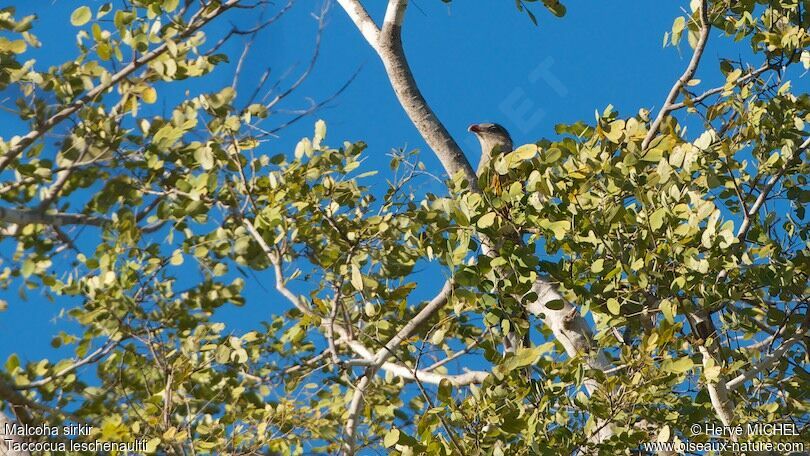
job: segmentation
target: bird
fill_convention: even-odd
[[[477,123],[469,126],[468,131],[474,134],[480,142],[481,148],[481,158],[476,172],[479,179],[487,168],[491,160],[501,154],[507,154],[513,151],[513,143],[510,135],[504,127],[496,123]],[[500,191],[501,184],[498,174],[494,172],[490,180],[490,185],[496,192]]]
[[[490,161],[500,155],[511,153],[513,149],[513,142],[509,133],[502,125],[495,123],[477,123],[469,126],[467,130],[475,135],[481,144],[481,158],[476,173],[480,183],[485,186],[486,182],[480,182],[485,174],[490,174],[488,178],[489,186],[496,194],[501,192],[501,180],[497,172],[487,173]],[[529,335],[527,331],[521,338],[514,330],[510,330],[504,337],[504,353],[514,353],[521,347],[529,347]],[[495,251],[500,248],[501,241],[495,243]],[[521,319],[527,318],[524,310]]]

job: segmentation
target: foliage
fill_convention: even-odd
[[[558,138],[542,139],[494,160],[488,172],[503,176],[501,188],[474,192],[459,175],[448,180],[448,194],[415,195],[410,185],[425,175],[406,153],[394,156],[388,189],[370,188],[362,142],[328,146],[324,121],[284,155],[266,155],[268,106],[252,101],[240,106],[233,86],[186,98],[162,118],[149,108],[185,81],[216,71],[228,60],[206,41],[202,29],[237,2],[213,3],[196,12],[174,0],[135,1],[122,8],[109,4],[75,9],[68,20],[78,28],[79,55],[60,66],[42,70],[25,52],[40,44],[32,33],[33,17],[16,19],[12,8],[0,11],[0,90],[22,94],[14,109],[30,130],[0,141],[0,198],[4,205],[41,218],[27,224],[6,219],[1,245],[10,252],[0,276],[0,286],[48,295],[81,330],[56,334],[51,344],[73,352],[59,359],[23,363],[13,354],[0,374],[2,402],[28,408],[17,418],[58,424],[77,419],[94,424],[94,439],[127,441],[141,437],[164,453],[257,454],[333,453],[340,449],[354,386],[375,354],[420,312],[431,293],[417,282],[424,271],[453,280],[449,301],[403,341],[367,391],[360,413],[363,445],[405,454],[564,454],[592,445],[599,422],[613,427],[613,439],[598,443],[601,452],[629,451],[650,440],[692,439],[686,424],[717,420],[708,386],[728,385],[735,423],[791,421],[807,425],[808,236],[807,129],[810,99],[783,77],[793,64],[809,65],[806,2],[714,2],[708,12],[710,22],[730,39],[747,43],[755,63],[720,60],[725,84],[708,96],[698,95],[700,80],[684,81],[683,97],[645,148],[653,117],[646,109],[628,117],[608,107],[591,122],[557,126]],[[615,367],[609,372],[594,371],[583,356],[570,357],[541,321],[526,320],[524,307],[538,297],[531,286],[544,276],[596,323],[593,351],[603,350]],[[218,320],[222,307],[243,305],[251,289],[272,281],[278,290],[251,332],[238,333]],[[700,2],[693,2],[691,12],[675,20],[665,42],[698,45]],[[500,343],[510,331],[532,335],[533,344],[504,356]],[[718,333],[699,334],[692,318],[702,312],[713,316]],[[486,373],[484,381],[462,382],[458,366]],[[484,254],[481,239],[499,239],[494,255]],[[543,1],[557,16],[565,13],[560,2]],[[586,379],[599,380],[599,390],[585,393]],[[58,148],[44,133],[58,132]]]

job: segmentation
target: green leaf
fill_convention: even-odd
[[[145,103],[150,104],[154,104],[157,100],[157,91],[152,87],[148,87],[141,92],[141,97]]]
[[[23,278],[27,278],[31,276],[34,272],[36,268],[36,264],[33,260],[29,258],[24,261],[21,267],[20,272]]]
[[[163,3],[162,7],[163,11],[168,12],[172,12],[177,8],[179,4],[179,0],[164,0]]]
[[[566,13],[566,7],[561,3],[557,0],[543,0],[544,6],[553,14],[558,17],[563,17]]]
[[[194,150],[193,154],[196,161],[201,165],[203,169],[208,170],[212,169],[214,165],[214,155],[212,149],[208,146],[201,146]]]
[[[526,348],[520,348],[514,356],[510,358],[506,364],[507,370],[513,370],[535,364],[539,359],[545,349],[539,346],[538,347]]]
[[[398,443],[400,439],[400,432],[397,428],[393,428],[387,432],[384,438],[384,447],[388,448],[392,447]]]
[[[710,367],[704,368],[704,375],[706,379],[709,383],[716,383],[720,376],[721,372],[721,366],[717,365],[714,365]]]
[[[481,216],[477,222],[477,226],[482,229],[487,228],[493,225],[497,215],[495,212],[490,212],[482,216]]]
[[[664,151],[660,148],[653,148],[642,155],[641,159],[642,161],[656,163],[660,161],[663,156]]]
[[[519,147],[508,155],[511,160],[518,161],[522,161],[534,158],[538,152],[538,147],[534,144],[528,144]]]
[[[609,124],[607,130],[605,131],[605,135],[608,140],[613,143],[620,143],[624,134],[625,124],[625,120],[619,119],[615,120]]]
[[[674,318],[676,310],[675,303],[667,299],[663,299],[659,305],[659,308],[667,322],[674,325],[675,321]]]
[[[614,315],[620,315],[620,312],[621,306],[618,300],[614,298],[609,298],[607,302],[607,307],[609,312]]]
[[[437,397],[442,403],[449,404],[453,403],[452,391],[453,393],[453,387],[451,383],[448,379],[442,379],[439,384],[437,392]]]
[[[157,451],[158,447],[162,440],[158,437],[157,437],[150,439],[146,444],[145,453],[154,453]]]
[[[662,369],[666,371],[679,374],[684,373],[688,371],[693,368],[694,364],[692,360],[688,356],[684,356],[676,361],[667,360],[669,361],[662,363]]]
[[[170,259],[171,266],[172,265],[177,266],[181,265],[184,261],[183,255],[181,249],[180,251],[179,249],[174,251]]]
[[[357,291],[363,291],[363,282],[362,275],[358,266],[352,263],[351,268],[351,283]]]
[[[0,37],[0,52],[11,52],[15,54],[21,54],[26,51],[27,46],[24,40],[18,40],[10,41],[4,37]]]
[[[71,24],[78,27],[83,25],[90,21],[92,14],[90,8],[87,6],[81,6],[72,12],[70,19]]]
[[[97,15],[96,14],[97,19],[101,18],[107,14],[112,10],[112,4],[108,2],[103,4],[98,8]]]
[[[12,353],[7,359],[5,364],[5,368],[6,372],[10,373],[14,373],[14,372],[20,365],[18,354]]]
[[[549,221],[545,219],[540,221],[540,226],[553,232],[554,237],[559,240],[563,239],[568,231],[570,230],[570,223],[565,220],[553,222],[549,222]]]
[[[650,224],[653,230],[656,231],[662,227],[664,222],[664,219],[666,215],[666,211],[664,208],[660,208],[654,211],[650,217]]]

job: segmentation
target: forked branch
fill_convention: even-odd
[[[647,134],[643,140],[641,147],[642,151],[646,150],[657,134],[665,117],[671,112],[679,107],[674,103],[684,86],[693,78],[697,70],[708,41],[709,34],[711,27],[708,16],[708,0],[702,0],[699,9],[700,28],[698,40],[696,44],[688,66],[672,87],[656,117],[653,121]]]

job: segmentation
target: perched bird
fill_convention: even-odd
[[[494,123],[481,123],[469,125],[468,131],[474,133],[481,145],[481,158],[476,173],[482,186],[487,185],[496,193],[501,193],[501,182],[500,177],[497,172],[487,173],[489,163],[492,159],[502,154],[507,154],[513,152],[513,142],[507,130],[501,125]],[[529,347],[528,331],[522,338],[513,330],[504,336],[504,353],[515,353],[520,346]],[[495,250],[499,250],[502,240],[494,244]],[[521,318],[526,320],[525,310]],[[521,242],[517,238],[515,242]],[[483,177],[486,173],[489,176]]]
[[[468,131],[474,133],[481,145],[481,159],[476,173],[480,177],[488,165],[491,159],[501,154],[505,154],[510,153],[513,149],[512,139],[506,129],[501,125],[494,123],[481,123],[469,125]],[[498,174],[494,173],[490,180],[490,184],[495,191],[500,191],[500,182]]]

